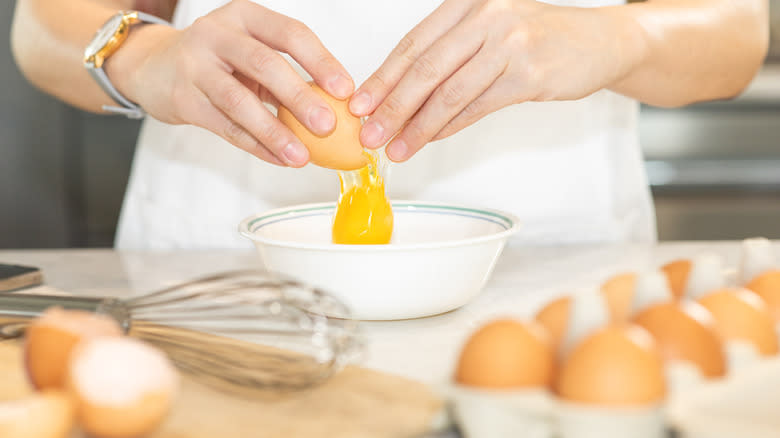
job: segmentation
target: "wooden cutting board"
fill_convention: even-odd
[[[169,418],[151,438],[210,438],[219,437],[252,438],[281,437],[288,438],[307,437],[349,438],[382,437],[413,437],[428,431],[441,411],[442,403],[426,385],[398,377],[357,367],[348,367],[325,383],[312,389],[284,395],[273,400],[229,395],[198,383],[189,377],[183,376],[181,390]],[[14,341],[0,342],[0,401],[21,397],[31,392],[24,373],[21,343]],[[83,438],[78,431],[72,438]]]

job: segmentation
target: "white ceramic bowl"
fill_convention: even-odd
[[[518,221],[513,215],[497,211],[423,202],[400,202],[393,202],[394,228],[392,242],[387,245],[340,245],[331,243],[331,225],[336,203],[311,204],[279,209],[246,218],[239,226],[240,233],[254,242],[268,270],[287,275],[331,293],[344,302],[356,319],[373,320],[407,319],[443,313],[462,306],[480,291],[488,279],[507,240],[518,229]]]

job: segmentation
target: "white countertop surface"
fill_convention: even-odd
[[[655,247],[611,246],[529,248],[510,245],[506,248],[490,281],[482,293],[468,305],[447,314],[414,320],[360,323],[369,345],[361,365],[402,375],[431,384],[444,383],[451,374],[462,342],[482,322],[502,316],[523,318],[533,314],[542,304],[557,296],[571,291],[595,286],[611,275],[629,270],[637,271],[652,268],[672,259],[693,256],[704,251],[714,251],[723,256],[728,265],[734,266],[740,245],[736,242],[678,242],[661,244]],[[220,271],[260,266],[260,260],[253,251],[199,251],[163,253],[118,252],[111,250],[36,250],[16,251],[2,250],[0,254],[0,263],[23,264],[41,268],[48,286],[75,294],[119,296],[148,292],[186,280]]]

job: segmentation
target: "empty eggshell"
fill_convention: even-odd
[[[553,349],[549,341],[548,335],[543,327],[533,322],[522,322],[509,319],[502,319],[488,323],[475,332],[468,340],[462,350],[455,375],[455,381],[462,385],[486,388],[503,388],[548,387],[552,381],[554,369],[554,358]]]
[[[46,390],[18,400],[0,402],[0,437],[5,438],[67,438],[73,426],[74,420],[74,410],[71,400],[60,390]]]
[[[120,336],[122,332],[117,322],[110,317],[81,311],[67,310],[55,307],[47,310],[26,328],[25,345],[25,363],[30,381],[37,389],[56,388],[64,388],[67,372],[67,366],[72,349],[81,341],[99,336]]]
[[[359,118],[351,114],[348,108],[348,100],[338,100],[317,85],[312,83],[311,88],[326,101],[333,110],[336,117],[336,127],[329,135],[319,136],[313,133],[296,119],[294,115],[284,106],[279,107],[277,117],[284,124],[302,141],[309,151],[311,162],[316,165],[327,168],[339,170],[357,170],[368,164],[368,159],[364,154],[359,138],[362,123]]]
[[[105,438],[129,438],[144,435],[155,429],[165,418],[169,411],[178,386],[178,375],[166,356],[160,351],[140,341],[129,338],[95,338],[79,344],[73,352],[69,376],[69,387],[76,401],[78,420],[84,430],[93,435]]]

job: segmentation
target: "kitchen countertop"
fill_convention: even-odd
[[[439,316],[403,321],[361,323],[369,347],[360,364],[368,367],[401,375],[432,384],[444,383],[451,375],[462,341],[483,322],[499,316],[528,317],[547,301],[566,292],[595,286],[609,276],[623,271],[648,269],[675,258],[693,256],[704,251],[714,251],[722,255],[729,266],[736,264],[739,250],[739,242],[673,242],[653,246],[584,246],[529,248],[510,244],[503,253],[491,279],[482,293],[470,303],[460,309]],[[48,286],[76,294],[127,296],[131,294],[148,292],[192,278],[224,270],[259,267],[261,262],[253,251],[120,252],[104,249],[78,250],[0,250],[0,263],[24,264],[41,268]],[[366,294],[371,292],[368,284]]]

